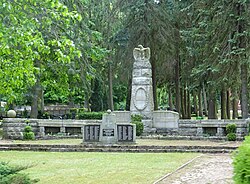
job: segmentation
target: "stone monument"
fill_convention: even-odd
[[[132,82],[132,89],[131,98],[130,111],[132,115],[134,114],[138,114],[142,116],[142,121],[144,125],[144,129],[146,133],[152,130],[153,114],[154,109],[153,96],[152,77],[152,73],[151,64],[149,60],[150,58],[150,48],[145,48],[141,45],[139,45],[138,48],[134,48],[133,53],[133,54],[135,61],[133,65]]]
[[[136,125],[129,122],[123,122],[117,119],[116,114],[108,110],[107,113],[103,114],[102,121],[101,123],[85,123],[82,129],[83,131],[83,143],[86,144],[96,144],[104,145],[125,144],[130,144],[128,143],[134,144],[136,139]],[[120,117],[126,117],[125,113],[123,116],[117,116]]]
[[[117,132],[116,119],[115,114],[111,113],[111,110],[106,111],[108,112],[107,114],[103,114],[102,121],[100,128],[100,142],[104,144],[113,144],[117,143],[118,139],[117,138]]]

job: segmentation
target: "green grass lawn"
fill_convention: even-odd
[[[56,152],[29,152],[7,151],[2,151],[0,154],[0,161],[8,161],[12,165],[34,165],[23,172],[28,173],[32,179],[40,179],[39,183],[42,184],[85,184],[89,183],[98,184],[108,184],[139,183],[143,184],[152,183],[164,175],[173,171],[186,162],[201,154],[195,153],[95,153],[63,152],[64,153]]]

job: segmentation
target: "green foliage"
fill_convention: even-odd
[[[234,133],[228,133],[227,136],[228,141],[236,141],[236,134]]]
[[[144,127],[143,123],[139,121],[132,121],[131,123],[135,124],[136,126],[136,136],[138,136],[142,135]]]
[[[32,132],[32,127],[30,126],[25,126],[24,131],[25,132]]]
[[[23,139],[26,140],[34,140],[35,139],[35,135],[33,131],[32,132],[32,127],[30,126],[25,126],[24,130]]]
[[[102,117],[103,113],[101,112],[79,112],[78,114],[78,118],[81,119],[100,119],[98,120],[102,119]]]
[[[49,66],[48,63],[68,63],[76,57],[79,57],[80,53],[75,46],[72,40],[67,37],[67,33],[63,31],[59,28],[70,28],[70,23],[81,20],[81,16],[75,12],[68,11],[67,7],[56,0],[48,1],[38,0],[34,1],[26,0],[14,1],[2,0],[0,3],[0,11],[2,16],[0,16],[0,37],[1,41],[0,60],[0,76],[2,84],[0,88],[0,93],[6,97],[10,103],[19,98],[27,91],[30,86],[34,85],[37,76],[42,74],[46,71],[45,68]]]
[[[0,162],[0,183],[3,184],[30,184],[38,182],[35,180],[31,180],[26,174],[20,173],[19,172],[25,169],[27,169],[27,167],[14,166],[10,166],[8,163],[4,162]]]
[[[246,136],[244,141],[242,144],[235,153],[233,162],[234,170],[234,177],[235,184],[249,184],[250,182],[250,144],[250,136]]]
[[[236,131],[237,127],[236,124],[227,124],[226,129],[226,131],[227,135],[226,135],[228,140],[231,141],[235,141],[236,139]]]
[[[135,114],[131,116],[131,123],[136,124],[136,136],[138,136],[142,135],[144,127],[143,123],[142,122],[142,116],[137,114]]]
[[[232,133],[236,133],[236,130],[237,128],[236,124],[227,124],[226,129],[227,134]]]
[[[142,116],[137,114],[133,114],[132,116],[131,114],[131,118],[132,122],[135,121],[141,122],[142,120]]]

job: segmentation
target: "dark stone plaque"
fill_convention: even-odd
[[[118,141],[131,142],[133,141],[133,126],[131,125],[118,125],[117,129],[118,131]]]
[[[85,141],[99,141],[100,129],[100,125],[85,125],[84,128],[84,137]]]
[[[114,129],[103,129],[103,136],[114,136]]]

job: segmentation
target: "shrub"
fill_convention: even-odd
[[[142,120],[142,116],[137,114],[133,114],[135,115],[131,115],[131,119],[133,123],[133,120],[135,122],[136,121],[141,122]]]
[[[31,126],[25,126],[24,131],[23,139],[28,140],[34,140],[35,138],[34,132],[32,130]]]
[[[235,184],[249,184],[250,182],[250,155],[250,136],[246,136],[245,139],[245,140],[235,153],[233,161],[234,172],[234,176],[233,178],[235,182]]]
[[[142,116],[137,114],[135,114],[131,116],[131,120],[133,124],[136,124],[136,136],[138,136],[142,135],[144,127],[143,123],[142,122]]]
[[[0,162],[0,183],[3,184],[30,184],[35,183],[39,180],[31,180],[28,176],[28,175],[22,173],[18,173],[21,171],[28,168],[29,167],[12,166],[5,162]]]
[[[236,134],[234,133],[228,133],[227,136],[228,141],[236,141]]]
[[[235,141],[236,139],[236,127],[237,129],[236,124],[227,124],[226,129],[227,136],[226,134],[228,141]]]
[[[232,133],[236,133],[236,127],[237,129],[236,124],[227,124],[226,128],[226,132],[227,134]]]
[[[236,124],[232,123],[234,124],[227,124],[226,129],[227,136],[227,140],[232,141],[236,141],[236,127],[237,129]]]
[[[142,122],[136,121],[132,121],[132,123],[136,125],[136,136],[138,136],[142,135],[144,127]]]
[[[24,131],[25,132],[32,132],[32,127],[30,126],[25,126]]]
[[[81,119],[102,119],[103,112],[80,112],[82,113],[78,113],[78,118]]]

